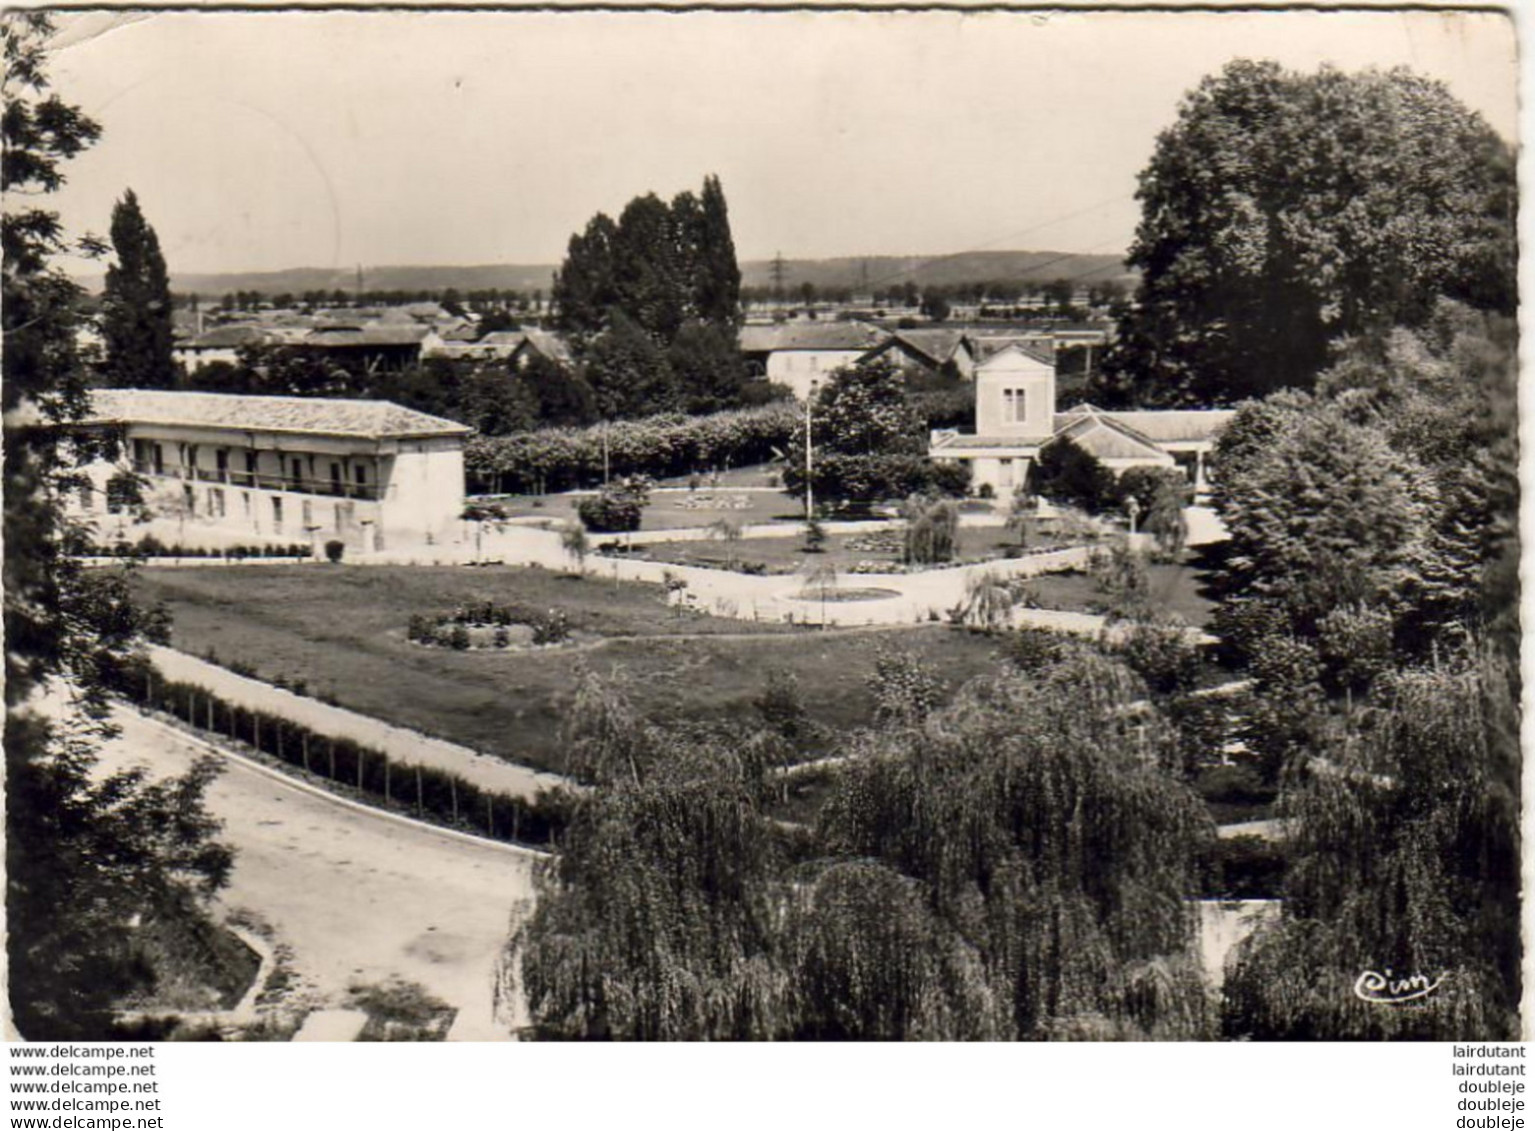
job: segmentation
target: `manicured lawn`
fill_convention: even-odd
[[[1202,627],[1207,624],[1216,606],[1215,602],[1203,594],[1206,574],[1192,563],[1186,561],[1172,564],[1152,564],[1147,567],[1153,606],[1161,610],[1178,614],[1192,626]],[[1030,580],[1029,587],[1038,599],[1040,607],[1065,611],[1098,612],[1107,599],[1091,575],[1075,571],[1044,575]]]
[[[995,645],[985,637],[936,625],[876,632],[814,630],[690,615],[682,619],[663,605],[660,587],[506,567],[480,569],[309,565],[141,570],[136,579],[146,599],[166,601],[174,616],[173,645],[185,651],[252,666],[263,679],[305,680],[309,691],[366,714],[535,767],[564,770],[559,727],[581,667],[609,677],[620,672],[642,711],[670,718],[749,719],[772,667],[796,672],[808,710],[825,725],[843,727],[866,723],[873,705],[864,683],[877,646],[900,642],[935,663],[953,687],[995,663]],[[410,615],[443,611],[459,601],[485,599],[566,610],[577,633],[573,646],[526,652],[464,652],[422,647],[406,640]]]

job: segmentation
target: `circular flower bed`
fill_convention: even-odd
[[[678,501],[677,508],[685,510],[749,510],[752,504],[749,496],[742,494],[691,493]]]
[[[572,635],[568,616],[560,609],[536,610],[484,601],[461,605],[448,612],[431,616],[418,614],[410,618],[407,634],[411,641],[428,647],[444,647],[456,650],[484,649],[499,650],[555,646],[567,642]]]

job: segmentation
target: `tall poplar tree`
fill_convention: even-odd
[[[144,218],[137,197],[130,188],[114,207],[111,226],[111,240],[117,260],[106,273],[103,324],[109,382],[115,386],[133,388],[168,388],[175,384],[176,370],[173,358],[173,308],[166,265],[155,231]]]

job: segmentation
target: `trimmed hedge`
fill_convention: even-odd
[[[279,545],[260,544],[250,545],[237,545],[221,548],[164,543],[154,536],[146,534],[134,543],[119,541],[108,547],[94,546],[88,548],[84,556],[131,558],[177,557],[234,560],[253,558],[310,558],[314,552],[310,545],[302,543]]]
[[[110,681],[114,691],[132,703],[171,715],[197,729],[237,742],[318,776],[345,785],[363,795],[369,803],[498,840],[543,847],[553,845],[567,822],[566,802],[558,792],[542,791],[532,800],[485,789],[447,770],[394,760],[388,754],[345,738],[325,735],[279,716],[234,705],[196,684],[166,680],[151,663],[140,661],[121,667]]]
[[[733,410],[697,417],[667,414],[582,428],[551,428],[496,437],[474,437],[465,448],[465,467],[474,493],[540,493],[592,486],[603,481],[605,446],[609,476],[646,475],[659,478],[766,462],[786,451],[801,411],[794,402],[776,402],[756,408]]]

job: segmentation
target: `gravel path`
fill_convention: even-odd
[[[208,790],[208,808],[225,823],[222,838],[237,850],[231,884],[220,897],[226,907],[250,909],[273,927],[276,943],[293,948],[292,965],[309,997],[327,1005],[344,1005],[347,987],[398,978],[417,983],[460,1011],[451,1036],[464,1039],[506,1039],[510,1025],[522,1023],[515,1008],[506,1025],[492,1018],[495,966],[515,912],[533,898],[531,872],[536,853],[463,836],[344,801],[217,749],[177,729],[122,707],[114,715],[123,732],[101,750],[101,765],[106,771],[141,764],[155,777],[183,774],[197,756],[213,752],[227,768]]]

